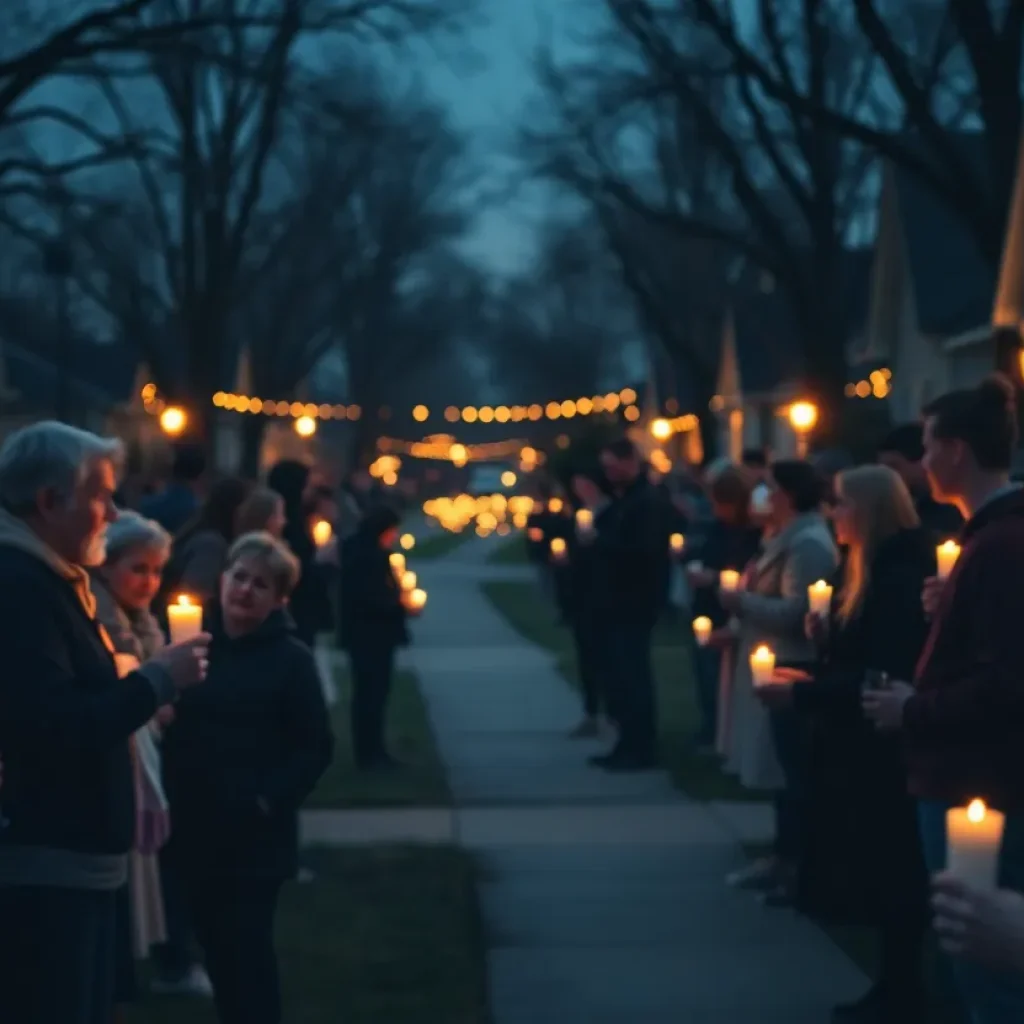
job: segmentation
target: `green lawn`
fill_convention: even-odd
[[[353,762],[348,715],[351,696],[351,686],[347,671],[339,670],[336,675],[339,691],[339,701],[331,710],[335,739],[335,752],[333,762],[307,803],[312,808],[390,806],[441,806],[450,804],[450,794],[443,765],[438,755],[426,710],[414,674],[404,670],[396,671],[388,713],[388,739],[390,752],[402,762],[402,767],[389,772],[365,773],[356,771]]]
[[[501,542],[490,554],[487,560],[489,564],[498,565],[526,565],[530,563],[527,554],[527,542],[523,534],[515,534],[510,538]]]
[[[450,531],[435,534],[418,541],[413,549],[405,553],[410,567],[417,561],[425,561],[443,557],[454,550],[474,535],[471,530],[467,529],[457,533]]]
[[[745,789],[721,772],[716,758],[695,752],[692,742],[698,721],[694,693],[689,631],[682,622],[663,623],[656,629],[653,655],[659,713],[660,758],[678,787],[698,800],[751,800],[764,798]],[[551,602],[541,597],[536,586],[528,582],[487,582],[482,590],[495,607],[524,638],[556,654],[559,668],[573,685],[578,685],[572,642],[568,630],[558,624]]]
[[[308,860],[318,877],[311,884],[287,886],[278,913],[277,941],[284,995],[284,1019],[291,1024],[489,1024],[484,953],[476,896],[473,863],[465,852],[452,848],[428,846],[394,846],[338,850],[310,849]],[[146,997],[128,1011],[125,1024],[216,1024],[212,1006],[201,1000]]]

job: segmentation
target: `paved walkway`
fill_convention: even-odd
[[[413,657],[457,804],[450,822],[457,841],[478,854],[483,867],[482,895],[495,1024],[820,1024],[832,1003],[859,994],[865,979],[814,927],[790,912],[764,909],[751,897],[725,888],[722,877],[743,860],[737,843],[764,828],[761,810],[700,805],[680,796],[661,773],[614,777],[587,766],[585,756],[597,747],[565,738],[579,713],[578,699],[544,652],[525,643],[490,606],[471,582],[483,577],[489,543],[470,541],[442,562],[421,566],[421,577],[431,596],[427,614],[417,624]]]

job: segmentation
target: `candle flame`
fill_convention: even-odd
[[[710,629],[712,625],[710,617],[705,616],[699,616],[693,620],[693,628],[695,632],[699,633]]]
[[[753,658],[760,661],[764,661],[770,659],[773,655],[771,649],[765,645],[759,645],[753,653]]]
[[[552,553],[557,554],[563,553],[566,549],[566,544],[564,539],[560,538],[554,538],[550,545]]]
[[[670,542],[672,548],[676,551],[680,551],[684,548],[685,542],[685,538],[683,534],[679,533],[675,533],[671,535]]]
[[[814,582],[812,589],[816,592],[823,592],[828,589],[829,589],[829,585],[823,580],[818,580],[815,584]]]
[[[960,549],[959,545],[953,540],[948,540],[941,545],[939,550],[945,553],[952,554],[958,553]]]
[[[194,606],[194,602],[190,596],[186,594],[179,594],[176,599],[175,604],[179,607],[190,607]]]
[[[987,814],[987,809],[983,800],[975,799],[968,804],[966,815],[969,821],[976,824],[983,822]]]

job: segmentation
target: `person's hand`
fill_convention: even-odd
[[[743,593],[739,590],[725,590],[719,589],[718,594],[719,602],[724,609],[732,614],[739,611]]]
[[[754,687],[755,695],[770,709],[783,709],[791,706],[793,698],[793,681],[781,678],[777,674],[773,674],[772,680],[768,683],[760,684]]]
[[[824,616],[809,612],[805,615],[804,622],[804,633],[807,639],[813,643],[820,644],[827,638],[828,632],[828,621]]]
[[[186,689],[200,683],[205,679],[208,666],[208,655],[211,636],[205,633],[201,633],[188,640],[162,648],[151,657],[150,663],[156,664],[169,674],[178,689]]]
[[[712,631],[709,636],[707,641],[706,646],[721,650],[730,647],[735,641],[735,636],[728,628],[720,628]]]
[[[166,728],[174,723],[176,715],[173,705],[166,705],[158,710],[155,717],[157,722],[161,727]]]
[[[772,679],[773,683],[803,683],[813,681],[813,676],[808,672],[801,669],[789,667],[776,667],[773,672]]]
[[[938,577],[929,577],[924,582],[922,593],[922,607],[927,617],[933,618],[938,608],[940,599],[944,589],[946,581]]]
[[[979,960],[993,967],[1024,971],[1024,895],[1011,890],[980,890],[947,873],[935,877],[932,903],[935,929],[942,947],[947,954]]]
[[[914,695],[914,688],[905,682],[895,681],[885,690],[866,690],[862,696],[862,706],[865,716],[881,731],[897,731],[902,727],[903,709],[908,699]]]
[[[686,572],[688,581],[691,586],[695,588],[703,588],[713,586],[717,578],[717,574],[712,570],[705,568],[687,567]]]

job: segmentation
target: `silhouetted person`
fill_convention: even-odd
[[[175,446],[171,475],[171,483],[161,492],[146,498],[140,504],[140,514],[157,522],[173,535],[177,534],[199,510],[201,499],[201,482],[207,468],[205,453],[199,445],[188,443]]]

